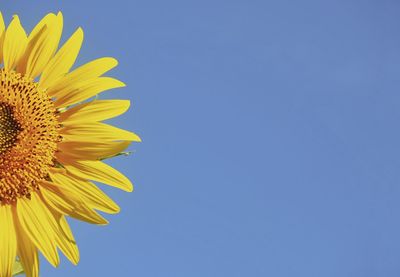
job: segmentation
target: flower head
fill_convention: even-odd
[[[0,13],[0,63],[4,66],[0,68],[0,260],[0,276],[10,277],[13,264],[16,258],[20,260],[27,276],[38,276],[38,256],[39,250],[49,262],[56,267],[59,263],[58,248],[72,263],[77,264],[79,259],[79,252],[65,216],[68,216],[94,224],[106,224],[107,222],[97,211],[116,213],[120,208],[98,188],[91,180],[116,187],[126,191],[132,191],[132,184],[125,176],[101,161],[120,153],[133,141],[139,142],[140,138],[133,133],[100,122],[124,113],[129,107],[129,100],[96,100],[92,97],[106,90],[125,86],[122,82],[102,75],[117,65],[117,61],[112,58],[100,58],[72,70],[83,40],[83,32],[80,28],[59,48],[63,25],[62,13],[51,14],[45,16],[28,36],[20,23],[18,16],[14,16],[7,28]]]

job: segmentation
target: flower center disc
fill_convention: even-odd
[[[40,182],[48,179],[49,171],[50,167],[54,166],[54,154],[57,148],[57,143],[61,140],[58,131],[60,127],[58,121],[53,103],[46,92],[40,90],[34,82],[13,71],[8,72],[0,68],[0,204],[11,204],[16,202],[19,197],[30,197],[30,192],[39,190]]]
[[[0,103],[0,155],[12,147],[16,141],[19,133],[22,130],[20,125],[15,119],[13,115],[13,108],[9,105],[5,103]]]

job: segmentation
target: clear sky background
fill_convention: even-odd
[[[332,1],[204,0],[200,1],[176,0],[114,0],[110,1],[80,0],[4,0],[0,6],[8,21],[17,12],[29,30],[47,12],[62,10],[65,18],[65,39],[79,25],[85,29],[85,43],[78,63],[82,63],[101,56],[115,56],[121,65],[111,73],[126,82],[129,87],[105,93],[102,97],[129,98],[134,103],[129,113],[111,122],[141,134],[144,143],[131,146],[134,156],[117,158],[110,162],[132,179],[137,186],[133,194],[105,188],[123,208],[120,214],[108,217],[110,225],[102,227],[71,221],[81,252],[81,263],[75,268],[64,259],[59,269],[53,269],[48,263],[42,262],[42,276],[239,277],[340,277],[400,277],[400,2],[392,0],[359,1],[339,0]]]

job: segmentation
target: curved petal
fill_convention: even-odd
[[[13,219],[12,215],[11,206],[9,205],[0,206],[0,221],[1,225],[0,232],[0,276],[11,277],[12,273],[13,265],[15,261],[17,248],[17,244]]]
[[[27,45],[27,36],[23,28],[20,23],[19,17],[15,15],[12,21],[8,27],[5,34],[3,50],[4,66],[5,70],[11,70],[15,68],[23,55]]]
[[[33,79],[42,73],[43,69],[45,68],[49,61],[53,56],[58,46],[61,37],[63,26],[63,18],[61,13],[58,13],[57,16],[50,16],[47,20],[43,22],[43,31],[39,31],[33,35],[31,34],[28,38],[26,69],[23,73],[27,76],[33,78]]]
[[[57,173],[53,173],[49,175],[53,181],[58,185],[61,190],[67,190],[71,191],[75,194],[81,196],[85,203],[92,208],[105,212],[110,213],[117,213],[120,211],[119,206],[97,187],[97,186],[90,182],[70,175]]]
[[[17,202],[17,213],[19,222],[30,239],[43,254],[50,263],[54,266],[58,266],[59,262],[59,257],[57,252],[53,228],[50,223],[51,217],[48,210],[36,194],[32,192],[31,199],[20,198]]]
[[[18,245],[17,252],[23,266],[25,273],[27,277],[39,277],[39,264],[38,251],[36,247],[26,234],[18,220],[17,214],[15,210],[13,210],[14,222],[15,222]]]
[[[31,32],[28,37],[29,42],[30,41],[36,36],[40,33],[44,26],[45,27],[51,25],[51,23],[55,20],[56,16],[54,13],[49,13],[43,17],[36,25]]]
[[[56,235],[57,244],[60,249],[64,254],[71,262],[72,264],[77,265],[80,259],[79,250],[77,246],[76,242],[64,215],[54,210],[50,209],[51,214],[52,213],[57,225],[57,237]]]
[[[99,160],[111,157],[117,155],[126,149],[131,143],[130,141],[114,142],[71,142],[66,141],[58,144],[58,148],[60,151],[58,155],[74,158],[78,160]]]
[[[94,121],[100,121],[112,118],[120,115],[126,112],[130,105],[130,100],[95,100],[88,103],[81,104],[69,109],[65,112],[61,113],[58,120],[64,124],[79,123]]]
[[[64,76],[71,68],[75,62],[81,48],[84,36],[82,28],[78,28],[75,32],[61,48],[56,54],[49,62],[45,68],[40,78],[39,83],[39,88],[46,89],[50,87]]]
[[[129,179],[122,174],[118,171],[110,166],[100,161],[79,161],[65,160],[60,160],[60,161],[68,172],[80,178],[85,179],[96,181],[130,192],[133,191],[133,186]]]
[[[104,91],[116,88],[124,87],[125,85],[124,83],[116,79],[108,77],[98,77],[84,82],[72,84],[69,86],[53,95],[51,95],[57,99],[54,104],[56,108],[65,107],[81,102],[90,98]]]
[[[5,34],[5,25],[3,17],[1,11],[0,14],[0,63],[4,62],[3,61],[3,46]]]
[[[54,83],[48,90],[49,96],[58,96],[58,92],[63,91],[67,88],[75,85],[78,83],[85,82],[89,80],[93,79],[102,75],[113,68],[118,65],[118,61],[116,59],[109,57],[104,57],[92,61],[81,66],[70,73],[63,78],[58,80],[58,82]]]
[[[82,221],[88,222],[93,224],[97,224],[104,225],[109,223],[101,216],[97,213],[89,208],[82,200],[79,195],[75,195],[70,189],[61,190],[58,185],[54,184],[50,182],[42,182],[42,189],[41,191],[46,203],[59,213],[73,217]]]
[[[139,136],[132,132],[127,131],[107,124],[96,122],[81,124],[65,126],[65,127],[61,129],[60,133],[66,141],[90,141],[94,142],[115,141],[122,141],[120,140],[140,142],[141,140]]]

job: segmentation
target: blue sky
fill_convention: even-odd
[[[64,12],[66,39],[79,25],[85,29],[85,44],[79,59],[80,64],[103,55],[119,58],[120,66],[111,73],[126,82],[129,87],[105,93],[103,98],[127,98],[132,100],[132,110],[111,122],[142,135],[143,143],[130,148],[136,152],[132,156],[116,158],[110,162],[135,182],[136,190],[131,194],[104,188],[122,207],[120,215],[109,216],[110,226],[102,227],[71,221],[81,252],[81,263],[75,268],[65,260],[57,270],[42,262],[42,276],[72,276],[211,277],[230,276],[319,277],[400,276],[400,108],[400,4],[396,1],[321,1],[313,0],[245,1],[123,0],[103,1],[5,0],[0,8],[9,20],[14,12],[19,14],[24,25],[30,28],[47,12]]]

